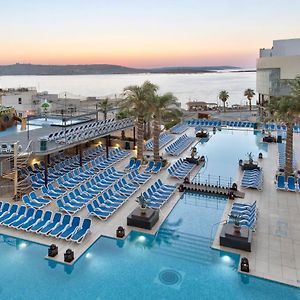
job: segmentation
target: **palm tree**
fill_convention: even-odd
[[[249,102],[249,108],[250,112],[252,110],[251,101],[255,94],[255,93],[253,89],[248,88],[248,90],[247,88],[244,92],[244,96],[247,97],[247,98]]]
[[[131,108],[134,116],[136,120],[137,132],[137,158],[142,160],[143,156],[143,150],[144,144],[143,146],[144,136],[144,121],[146,113],[149,109],[151,100],[153,100],[156,91],[157,91],[158,87],[149,81],[145,81],[141,86],[133,85],[135,86],[130,86],[124,89],[125,99],[122,104],[123,107]]]
[[[219,98],[223,103],[224,113],[225,111],[225,104],[229,97],[229,95],[227,91],[226,90],[222,90],[219,94]]]
[[[110,101],[109,103],[109,98],[104,98],[106,99],[100,100],[97,104],[97,106],[100,112],[103,113],[104,119],[105,120],[107,120],[107,116],[108,112],[113,106],[113,105]]]
[[[50,105],[46,99],[45,99],[43,104],[40,106],[42,107],[44,111],[45,121],[47,121],[47,115],[48,109],[50,106]]]
[[[160,160],[159,149],[159,138],[161,130],[160,128],[161,124],[161,120],[165,114],[176,111],[180,111],[177,107],[180,105],[177,101],[177,98],[171,93],[167,93],[161,96],[155,95],[152,102],[151,103],[151,110],[153,113],[153,149],[154,161],[158,161]]]
[[[271,114],[271,118],[275,120],[280,121],[285,123],[287,128],[286,139],[285,164],[285,176],[286,178],[291,175],[293,175],[293,124],[298,120],[300,113],[300,76],[299,76],[289,83],[291,88],[291,92],[289,96],[277,97],[272,98],[269,102],[268,108]]]

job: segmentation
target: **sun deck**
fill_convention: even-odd
[[[51,237],[0,226],[0,233],[41,244],[48,245],[55,244],[58,246],[59,252],[57,256],[53,258],[46,256],[45,258],[59,262],[64,264],[64,253],[69,248],[73,250],[75,255],[75,260],[71,263],[74,264],[88,248],[102,236],[105,236],[115,238],[117,228],[121,226],[125,228],[126,237],[132,230],[154,234],[158,231],[159,228],[179,199],[182,194],[176,188],[176,191],[160,210],[160,215],[159,220],[151,230],[146,230],[139,228],[127,226],[127,217],[138,205],[136,201],[137,197],[143,192],[147,190],[154,182],[160,179],[166,184],[177,184],[182,182],[175,178],[170,177],[167,170],[167,167],[162,169],[158,174],[153,174],[148,182],[140,187],[140,189],[131,196],[122,207],[107,220],[99,220],[98,218],[90,216],[86,208],[81,209],[76,215],[82,218],[88,218],[92,219],[92,224],[90,232],[85,238],[81,244],[62,240]],[[132,155],[116,163],[114,166],[117,170],[123,170],[128,163],[130,157],[136,155],[132,150]],[[54,212],[58,212],[58,207],[54,201],[43,210],[50,210]],[[194,168],[190,174],[190,178],[194,177],[201,167],[200,165]],[[168,161],[170,165],[178,159],[177,157],[168,156]],[[190,146],[180,155],[184,157],[190,155]],[[0,198],[3,202],[9,199],[5,196]],[[188,132],[192,133],[194,129],[190,128]],[[199,141],[195,140],[191,147]],[[11,198],[8,202],[15,203]],[[181,135],[173,135],[177,137]],[[160,150],[163,151],[164,147]]]
[[[212,246],[214,248],[236,253],[249,259],[250,270],[250,274],[256,276],[300,287],[300,220],[299,216],[300,210],[300,192],[277,191],[275,185],[275,175],[278,163],[278,159],[277,144],[269,144],[268,153],[268,157],[261,160],[260,164],[263,169],[264,175],[264,183],[262,191],[250,189],[245,190],[245,199],[237,199],[238,202],[253,203],[256,199],[259,213],[256,226],[256,230],[253,236],[252,252],[247,252],[219,246],[219,237],[222,227],[221,223],[219,227]],[[222,220],[226,220],[231,208],[232,200],[228,200],[223,215]],[[300,150],[300,135],[294,134],[294,147]],[[240,183],[242,177],[242,173],[239,168],[236,178],[236,182]]]

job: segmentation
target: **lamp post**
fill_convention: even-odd
[[[27,115],[27,137],[29,143],[30,136],[29,123],[29,115]]]
[[[98,103],[96,103],[96,121],[98,121]]]

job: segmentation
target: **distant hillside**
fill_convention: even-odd
[[[203,73],[215,71],[219,70],[234,69],[238,69],[240,68],[229,66],[219,66],[197,67],[168,67],[143,69],[141,68],[132,68],[116,65],[103,64],[81,65],[45,65],[23,64],[17,64],[11,65],[0,65],[0,76],[3,75],[82,75],[105,74],[127,74],[150,73]]]

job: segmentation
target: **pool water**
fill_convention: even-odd
[[[295,299],[300,296],[300,290],[294,288],[258,278],[242,275],[237,272],[239,256],[234,254],[210,249],[213,225],[220,220],[226,200],[225,198],[188,193],[184,193],[181,198],[155,236],[133,232],[124,240],[118,240],[102,237],[78,260],[74,267],[66,266],[48,261],[43,258],[47,251],[46,247],[2,236],[3,241],[0,246],[0,299],[161,299]]]
[[[27,127],[26,130],[21,130],[21,125],[15,125],[17,126],[13,126],[9,128],[4,131],[0,131],[0,138],[11,135],[16,133],[23,132],[29,130],[34,130],[42,127],[40,126],[30,125],[28,129]]]
[[[260,131],[247,130],[243,131],[239,130],[227,130],[222,129],[222,131],[210,132],[210,138],[208,142],[204,143],[198,143],[197,146],[198,156],[204,156],[206,161],[204,168],[200,170],[195,179],[201,182],[205,182],[210,181],[210,184],[217,184],[219,181],[219,176],[221,185],[227,186],[230,180],[233,181],[236,174],[238,163],[240,159],[248,159],[247,153],[251,152],[255,160],[257,160],[258,154],[262,152],[263,157],[267,157],[268,146],[267,143],[261,143],[262,137]]]
[[[156,235],[151,235],[135,232],[131,232],[125,241],[102,237],[82,256],[74,266],[66,266],[43,259],[47,252],[47,247],[0,235],[0,299],[185,299],[300,299],[300,290],[293,287],[237,273],[239,256],[231,253],[214,250],[210,248],[217,225],[221,220],[226,199],[222,197],[203,194],[189,193],[184,193],[167,218]],[[211,155],[227,157],[227,170],[222,170],[234,175],[237,165],[237,160],[250,146],[252,150],[261,151],[252,135],[246,137],[240,132],[231,133],[223,131],[213,137],[202,150],[208,157],[208,170],[212,164]],[[208,149],[210,143],[218,144],[218,138],[223,139],[224,135],[229,143],[241,138],[246,139],[249,143],[247,148],[243,143],[236,143],[235,147],[226,149],[235,153],[224,156],[224,147],[218,150],[212,149],[210,154]]]
[[[62,118],[47,118],[47,120],[44,118],[33,118],[35,119],[31,119],[30,122],[31,125],[46,126],[54,125],[59,126],[68,126],[82,123],[88,121],[87,119],[75,119],[64,121],[62,121]]]

